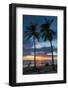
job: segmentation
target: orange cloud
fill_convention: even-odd
[[[47,56],[42,55],[38,55],[37,57],[36,55],[36,60],[40,60],[38,61],[45,60],[52,60],[52,56],[50,55],[45,55]],[[23,56],[23,59],[26,60],[34,60],[34,56],[30,55],[31,56],[27,55],[29,56]],[[58,59],[57,58],[57,56],[54,56],[54,60]]]

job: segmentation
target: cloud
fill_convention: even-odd
[[[57,52],[53,52],[53,55],[57,55]],[[47,53],[47,55],[52,55],[51,51],[50,53]]]
[[[29,40],[24,40],[23,43],[23,47],[24,49],[28,49],[32,47],[33,46],[33,42],[32,42]]]
[[[52,54],[51,50],[51,47],[44,47],[40,48],[36,48],[36,55],[48,55],[46,54],[52,55],[51,52]],[[33,48],[31,49],[24,49],[24,54],[22,55],[34,55],[34,49]],[[57,48],[53,48],[53,53],[55,56],[57,52]]]
[[[43,51],[36,51],[36,55],[45,55],[45,52]],[[34,52],[31,52],[31,55],[34,55]]]
[[[37,42],[36,44],[36,48],[48,47],[50,47],[50,43],[48,42]],[[34,46],[31,47],[34,48]]]
[[[51,47],[50,42],[48,41],[44,42],[36,42],[36,48],[49,47]],[[58,41],[54,40],[52,42],[53,47],[57,48],[55,47],[57,47],[57,42]],[[34,48],[34,46],[31,47]]]

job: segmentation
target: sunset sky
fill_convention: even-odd
[[[31,22],[37,24],[41,25],[42,24],[45,22],[46,22],[45,17],[47,18],[47,17],[51,20],[52,19],[54,19],[53,23],[52,23],[50,28],[56,32],[56,36],[54,38],[52,42],[53,48],[54,60],[58,59],[57,58],[57,38],[56,40],[57,36],[57,17],[56,16],[37,16],[23,15],[23,31],[27,31],[26,28],[26,26],[29,26]],[[49,41],[44,42],[44,40],[43,42],[41,38],[39,43],[36,39],[36,60],[52,60],[52,57],[51,54],[52,56],[50,43]],[[23,39],[24,39],[23,42],[23,61],[24,59],[27,63],[27,60],[34,60],[34,54],[33,50],[34,48],[33,43],[33,39],[32,38],[28,40],[25,40],[25,36],[23,35],[24,36]],[[40,28],[38,25],[37,30],[39,33]]]
[[[44,55],[40,56],[42,55],[37,55],[36,58],[37,61],[42,60],[52,60],[52,56],[51,55],[47,55],[43,56]],[[34,56],[32,55],[33,56],[29,55],[26,55],[28,56],[24,56],[23,59],[26,60],[34,60]],[[54,60],[58,59],[56,58],[58,57],[54,55]]]

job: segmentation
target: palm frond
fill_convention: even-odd
[[[42,29],[41,28],[40,33],[44,33],[45,31],[46,30]]]
[[[54,30],[50,29],[49,29],[52,34],[55,35],[56,35],[56,32]]]
[[[43,40],[44,39],[45,42],[47,40],[47,36],[44,36]]]
[[[41,35],[37,32],[36,31],[33,35],[39,42],[39,35]]]
[[[26,37],[27,36],[31,34],[29,31],[24,31],[23,35]]]
[[[51,25],[53,23],[54,19],[50,20],[49,24]]]
[[[43,39],[46,35],[47,34],[43,32],[42,34],[41,32],[41,36]]]
[[[45,24],[49,24],[49,26],[53,23],[54,19],[54,18],[50,20],[49,17],[45,17]]]
[[[36,30],[37,24],[32,24],[31,22],[31,25],[26,27],[27,31],[25,32],[25,36],[27,40],[31,38],[32,36],[35,37],[39,42],[39,32],[36,32]]]
[[[29,40],[32,36],[32,34],[31,34],[27,36],[26,35],[25,40]]]

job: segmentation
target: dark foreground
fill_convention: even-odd
[[[33,67],[27,67],[23,68],[23,73],[24,75],[31,74],[46,74],[53,73],[57,73],[57,65],[54,65],[54,68],[52,68],[52,65],[47,66],[43,67],[45,66],[39,66],[35,68]]]

